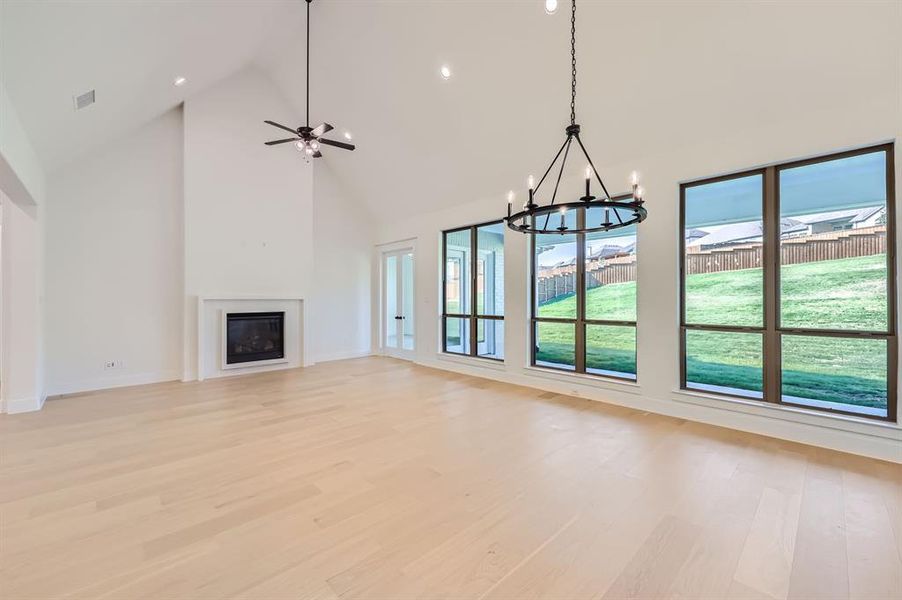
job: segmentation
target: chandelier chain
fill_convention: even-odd
[[[571,19],[571,65],[572,69],[571,90],[571,102],[570,106],[571,110],[571,125],[575,124],[576,79],[577,74],[576,65],[575,29],[576,21],[576,0],[572,0]]]
[[[631,197],[611,197],[580,137],[580,126],[576,124],[576,94],[577,76],[576,53],[576,0],[571,0],[571,84],[570,125],[565,129],[566,139],[536,185],[532,176],[529,177],[529,192],[528,201],[521,211],[513,212],[513,191],[508,197],[508,212],[506,220],[508,228],[521,233],[546,235],[550,234],[569,235],[609,231],[640,223],[646,219],[647,213],[635,172],[633,176]],[[557,197],[564,169],[568,159],[573,139],[587,162],[584,195],[572,201],[557,203]],[[539,190],[560,159],[560,165],[549,204],[541,205],[538,200]],[[594,226],[588,222],[592,209],[603,209],[604,221]],[[566,218],[569,211],[580,211],[576,226],[568,226]],[[560,215],[560,227],[550,228],[549,222],[553,212]],[[592,195],[591,187],[593,176],[600,186],[601,192],[598,196]],[[538,221],[544,215],[544,225]],[[609,217],[612,211],[614,220]]]

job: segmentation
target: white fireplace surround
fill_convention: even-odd
[[[236,295],[219,294],[199,296],[197,304],[197,380],[305,366],[309,364],[305,359],[305,302],[301,296]],[[225,367],[223,357],[225,342],[223,324],[224,314],[243,312],[284,312],[284,341],[285,357],[276,361],[263,361]]]

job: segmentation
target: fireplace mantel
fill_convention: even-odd
[[[271,295],[249,294],[207,294],[198,296],[199,305],[203,301],[220,300],[279,300],[302,301],[305,299],[300,295]]]

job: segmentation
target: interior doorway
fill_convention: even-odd
[[[412,360],[414,356],[415,346],[415,332],[414,289],[415,254],[412,247],[382,252],[381,267],[381,347],[384,354],[391,356]]]

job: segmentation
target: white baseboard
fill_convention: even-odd
[[[39,411],[43,407],[45,398],[43,397],[34,397],[30,398],[8,399],[3,401],[0,412],[8,414],[16,414]]]
[[[533,388],[554,393],[587,399],[766,436],[870,457],[902,464],[902,428],[895,424],[846,419],[796,410],[782,410],[767,406],[744,407],[721,399],[712,402],[688,401],[675,391],[673,398],[652,398],[642,393],[640,385],[598,381],[586,381],[583,377],[552,373],[537,373],[535,369],[524,367],[521,374],[514,370],[501,370],[453,361],[433,359],[415,362],[424,366]]]
[[[370,350],[365,350],[363,351],[357,351],[334,353],[320,355],[315,358],[315,363],[329,362],[334,361],[367,357],[373,354]]]
[[[172,381],[181,379],[181,373],[179,370],[138,373],[68,382],[48,384],[48,396],[54,396],[102,390],[121,387],[125,387]]]

